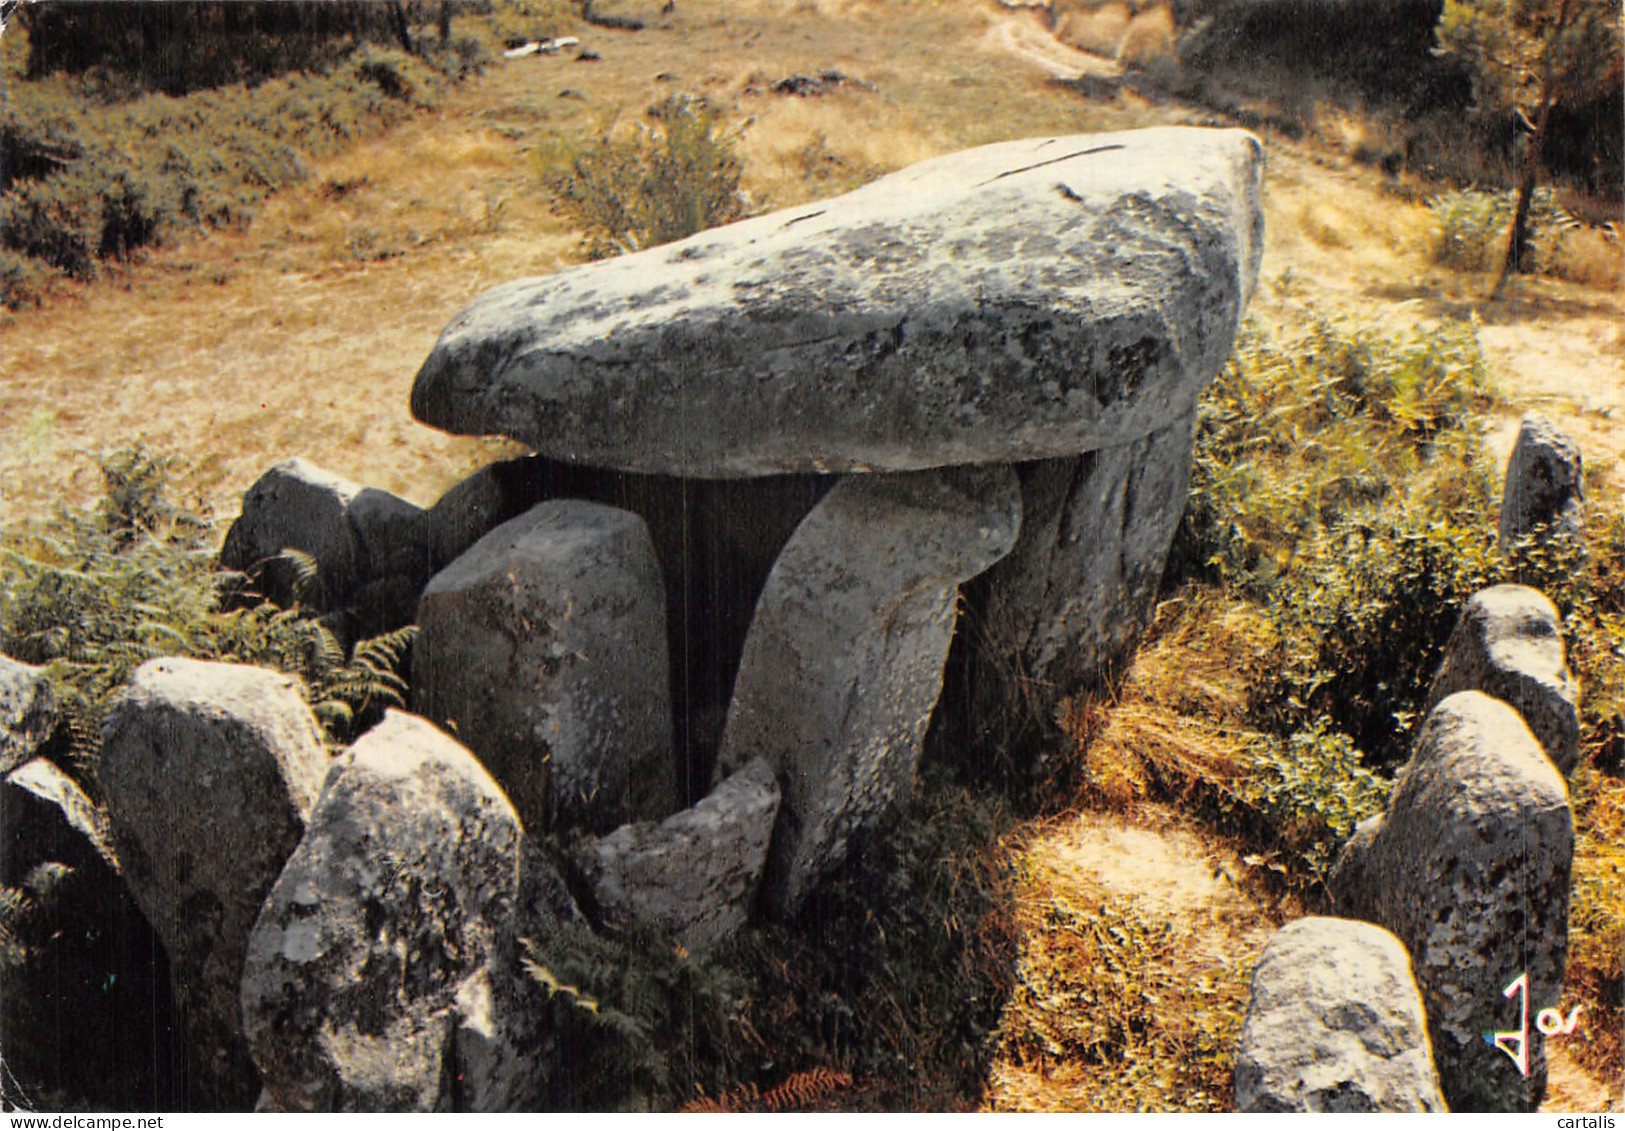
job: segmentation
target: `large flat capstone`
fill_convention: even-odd
[[[760,216],[644,252],[493,288],[452,320],[417,376],[410,405],[417,419],[458,434],[506,434],[554,458],[629,471],[724,479],[803,471],[901,470],[1064,457],[1136,439],[1184,418],[1229,352],[1262,255],[1261,146],[1245,131],[1164,128],[997,143],[918,164],[836,199]]]

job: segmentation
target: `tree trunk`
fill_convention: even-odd
[[[1542,149],[1554,100],[1552,91],[1549,86],[1543,93],[1530,139],[1527,153],[1519,176],[1516,204],[1501,272],[1491,296],[1499,295],[1512,274],[1525,272],[1529,266],[1529,220],[1534,192],[1538,184]]]
[[[440,43],[443,47],[449,43],[452,16],[451,9],[451,0],[440,0],[438,16],[438,30]]]

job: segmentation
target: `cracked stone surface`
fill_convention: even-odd
[[[457,315],[415,378],[411,410],[419,420],[454,433],[511,435],[546,456],[620,470],[723,479],[805,471],[904,471],[952,465],[1062,458],[1136,439],[1183,419],[1229,352],[1262,255],[1261,146],[1243,130],[1163,128],[998,143],[923,162],[838,198],[727,225],[660,248],[495,287]]]

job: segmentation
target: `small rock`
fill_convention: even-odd
[[[1503,551],[1544,525],[1549,541],[1577,543],[1583,536],[1585,511],[1581,454],[1577,444],[1540,413],[1525,414],[1507,467],[1499,525],[1499,540]]]
[[[422,719],[392,710],[334,765],[305,833],[268,897],[249,944],[241,985],[245,1029],[271,1102],[287,1111],[448,1111],[470,1102],[452,1067],[459,1027],[467,1027],[487,1040],[475,1102],[501,1109],[510,1098],[487,1089],[495,1080],[515,1077],[503,1034],[514,1031],[509,1017],[492,1015],[511,1004],[475,984],[491,978],[502,936],[511,929],[519,887],[522,829],[506,796],[467,750]],[[530,1063],[528,1073],[545,1076],[545,1065]]]
[[[686,948],[716,944],[746,923],[767,855],[780,792],[769,765],[759,759],[726,780],[701,802],[660,822],[623,826],[584,850],[580,862],[602,922],[619,927],[636,922],[653,923],[673,934]]]
[[[889,476],[854,476],[842,480],[799,525],[768,578],[747,637],[718,762],[724,774],[760,756],[773,768],[783,793],[762,896],[771,914],[788,920],[812,888],[844,860],[852,837],[892,809],[911,790],[923,735],[938,696],[956,615],[959,584],[980,573],[1010,550],[1020,523],[1019,486],[1010,468],[991,467]]]
[[[1514,709],[1475,690],[1449,696],[1431,709],[1383,816],[1364,823],[1340,856],[1328,883],[1340,913],[1388,928],[1407,946],[1426,1008],[1430,1037],[1443,1091],[1452,1111],[1535,1111],[1547,1087],[1543,1036],[1531,1029],[1527,1077],[1520,1075],[1504,1052],[1485,1041],[1483,1034],[1518,1029],[1519,1007],[1504,991],[1519,975],[1528,975],[1528,1017],[1560,1003],[1567,952],[1569,884],[1573,853],[1573,822],[1564,781]]]
[[[1272,936],[1252,977],[1250,1001],[1235,1062],[1235,1105],[1240,1112],[1445,1112],[1427,1034],[1426,1019],[1405,948],[1392,934],[1369,923],[1314,917],[1293,922]]]
[[[164,942],[173,964],[177,1000],[182,1008],[203,1106],[244,1111],[254,1102],[259,1086],[242,1037],[238,989],[247,941],[262,902],[298,841],[330,762],[315,720],[291,677],[251,666],[169,658],[143,664],[109,714],[98,772],[111,817],[114,844],[131,892]]]
[[[420,711],[456,732],[503,786],[529,829],[579,826],[603,832],[628,819],[662,817],[677,808],[664,601],[659,565],[644,522],[626,511],[575,500],[553,500],[499,526],[432,579],[421,599],[413,661],[413,692]]]
[[[1508,703],[1518,710],[1554,765],[1565,775],[1573,769],[1579,756],[1578,688],[1565,660],[1561,622],[1555,607],[1543,593],[1525,586],[1506,584],[1479,591],[1468,601],[1446,647],[1445,655],[1428,695],[1428,707],[1461,690],[1477,690]]]
[[[57,722],[57,701],[44,668],[31,666],[0,655],[0,775],[6,774],[34,757],[49,737]]]

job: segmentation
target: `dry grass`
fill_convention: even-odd
[[[994,1111],[1211,1111],[1229,1108],[1233,1047],[1245,1009],[1251,963],[1278,919],[1233,886],[1239,865],[1226,851],[1207,845],[1170,811],[1143,806],[1138,823],[1086,814],[1039,823],[1014,853],[1017,917],[1023,941],[1016,986],[1000,1022],[1000,1048],[985,1102]]]
[[[1239,658],[1250,654],[1261,629],[1255,611],[1194,590],[1160,608],[1149,640],[1140,648],[1113,702],[1075,701],[1068,704],[1062,720],[1082,759],[1084,801],[1126,811],[1151,797],[1188,797],[1194,792],[1216,793],[1234,783],[1247,770],[1246,730],[1240,725],[1248,694]]]
[[[1574,1035],[1563,1039],[1568,1053],[1601,1081],[1614,1081],[1614,1100],[1625,1083],[1625,781],[1584,771],[1571,795],[1575,803],[1577,837],[1570,912],[1571,932],[1564,1010],[1584,1004],[1583,1022]]]

